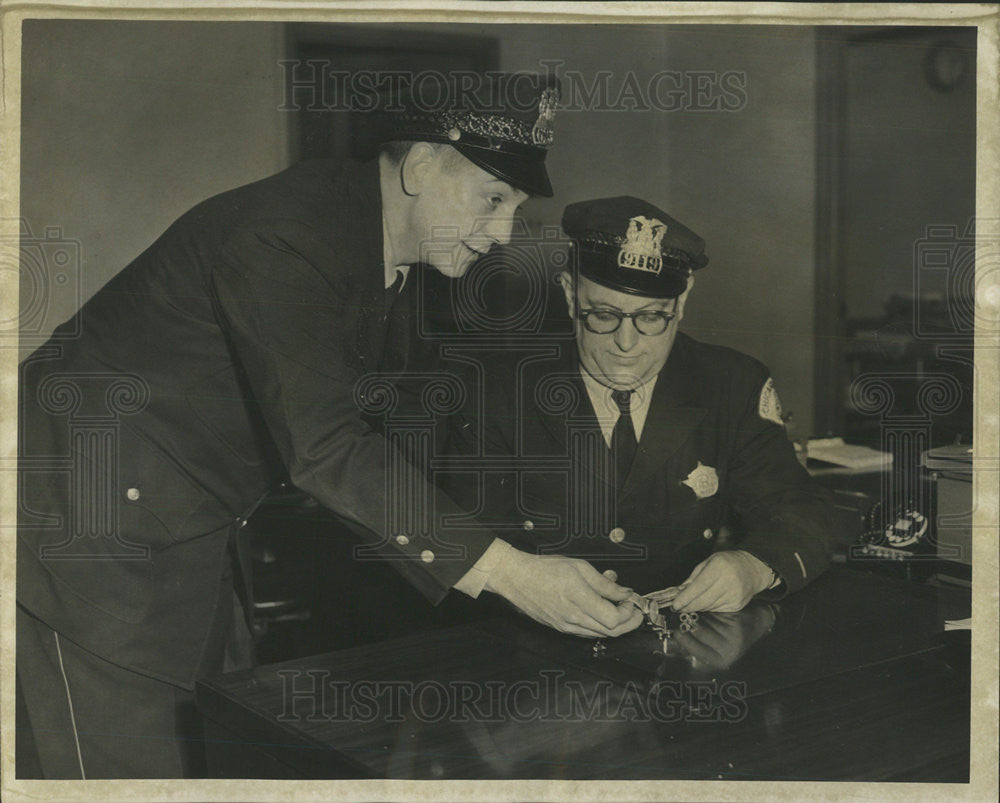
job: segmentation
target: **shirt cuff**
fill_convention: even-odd
[[[783,581],[782,579],[772,567],[753,554],[744,550],[737,550],[750,555],[767,567],[771,572],[771,582],[763,591],[769,591],[774,589],[781,585]]]
[[[473,598],[477,598],[485,587],[493,570],[513,548],[510,544],[500,539],[495,539],[472,567],[452,586],[457,590]]]

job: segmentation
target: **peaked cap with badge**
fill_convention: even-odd
[[[618,291],[651,298],[675,298],[685,291],[690,273],[707,265],[704,240],[680,222],[648,202],[628,195],[584,201],[567,206],[562,217],[562,227],[573,243],[574,260],[582,276]]]
[[[416,285],[390,297],[386,294],[379,162],[316,158],[205,201],[177,220],[159,239],[116,275],[20,367],[21,511],[17,532],[18,682],[32,721],[47,723],[67,684],[87,700],[122,694],[119,671],[127,672],[133,696],[113,712],[77,713],[82,732],[129,733],[131,710],[146,710],[160,751],[94,750],[93,777],[175,777],[188,741],[167,738],[175,725],[173,688],[191,694],[197,678],[221,671],[229,646],[250,630],[239,618],[230,559],[249,517],[268,494],[287,481],[338,515],[338,520],[434,604],[440,601],[487,549],[494,536],[476,525],[454,533],[463,554],[448,553],[416,531],[386,530],[384,486],[391,457],[355,386],[363,375],[400,376],[406,363],[406,304],[415,302]],[[543,162],[551,138],[555,92],[534,79],[507,86],[498,106],[420,112],[413,103],[383,117],[392,124],[381,141],[397,138],[449,142],[490,173],[538,195],[552,193]],[[75,449],[77,428],[97,416],[116,425],[112,446],[97,440],[94,453]],[[55,662],[53,633],[93,657],[65,683]],[[40,730],[38,742],[57,757],[55,772],[78,768],[72,740],[48,740]],[[461,512],[437,488],[420,480],[440,516]],[[87,483],[69,481],[76,466],[87,468]],[[343,581],[354,580],[352,567],[343,566]],[[101,516],[80,515],[100,503]]]
[[[557,78],[526,73],[463,74],[452,78],[434,72],[418,73],[411,84],[395,95],[382,98],[367,120],[372,139],[379,144],[395,141],[424,141],[451,145],[476,165],[513,186],[532,195],[550,197],[554,194],[545,166],[547,153],[554,140],[554,115],[560,96]],[[471,84],[463,78],[473,78]]]

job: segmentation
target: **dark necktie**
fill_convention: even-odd
[[[386,373],[400,372],[405,370],[408,359],[408,351],[410,344],[409,329],[411,325],[410,305],[411,297],[409,284],[404,287],[404,280],[402,272],[397,271],[394,283],[385,292],[381,324],[384,332],[381,360],[379,364],[379,371]]]
[[[619,409],[620,413],[612,434],[611,444],[612,458],[614,462],[616,486],[619,490],[623,487],[637,450],[637,440],[630,410],[630,403],[632,391],[613,390],[611,395]]]

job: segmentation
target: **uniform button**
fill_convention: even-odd
[[[401,534],[396,536],[396,541],[398,545],[404,546],[408,545],[410,539],[405,535]]]
[[[612,582],[616,582],[618,578],[617,574],[613,569],[609,569],[602,572],[603,576]]]
[[[241,519],[240,522],[240,527],[242,528],[246,526],[247,524],[247,519]]]
[[[529,520],[525,520],[523,523],[523,529],[526,531],[530,531],[534,529],[534,525],[533,521]]]
[[[614,543],[622,543],[625,539],[625,531],[620,527],[615,527],[610,531],[609,535],[609,539]]]
[[[421,560],[426,563],[432,563],[435,557],[434,553],[430,550],[425,550],[421,552]]]
[[[712,538],[714,534],[712,530],[710,528],[706,528],[703,532],[703,536],[706,540]]]
[[[127,489],[126,495],[129,500],[133,501],[137,501],[140,497],[140,493],[139,489],[133,487]]]

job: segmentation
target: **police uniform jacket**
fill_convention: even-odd
[[[378,165],[319,161],[299,164],[278,175],[210,199],[180,218],[160,239],[108,283],[21,366],[18,600],[24,607],[67,638],[121,666],[190,687],[209,643],[230,534],[283,475],[345,520],[432,602],[439,601],[489,544],[492,537],[478,529],[452,531],[459,548],[441,560],[437,545],[424,538],[398,538],[385,527],[386,442],[363,417],[355,386],[361,376],[378,370],[401,336],[387,330]],[[446,513],[455,506],[436,494],[436,509]]]
[[[776,412],[768,370],[758,361],[727,348],[705,344],[679,333],[668,359],[655,384],[636,455],[623,488],[615,491],[610,455],[581,377],[575,344],[565,344],[559,357],[494,361],[490,398],[483,400],[484,419],[457,418],[449,441],[463,468],[447,474],[450,492],[502,537],[520,549],[539,554],[565,554],[587,559],[600,571],[612,570],[620,583],[645,593],[682,582],[696,565],[722,544],[746,550],[770,566],[783,581],[771,596],[797,590],[826,569],[834,510],[826,491],[815,485],[799,463]]]

